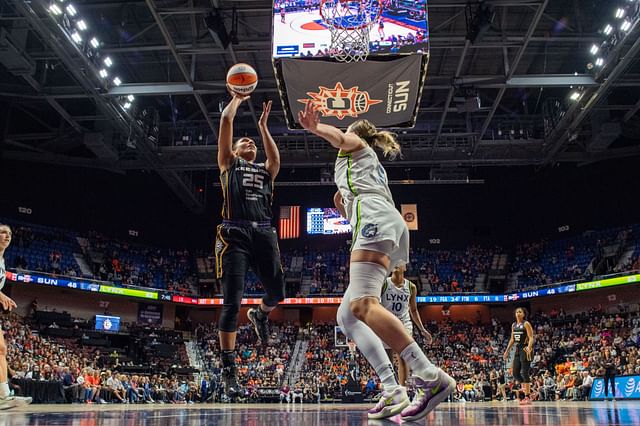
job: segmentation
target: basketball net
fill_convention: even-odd
[[[330,56],[340,62],[356,62],[366,60],[369,53],[370,33],[372,25],[376,22],[380,16],[382,7],[381,0],[321,0],[320,13],[323,21],[328,27],[331,35]]]

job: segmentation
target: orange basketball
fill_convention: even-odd
[[[257,74],[253,67],[244,63],[239,63],[232,66],[227,73],[226,81],[232,91],[241,95],[248,95],[253,92],[257,85],[258,79]]]

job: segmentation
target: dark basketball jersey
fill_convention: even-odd
[[[222,219],[257,221],[271,221],[272,217],[271,205],[272,201],[273,184],[271,176],[263,163],[257,164],[248,162],[240,157],[236,157],[230,167],[220,175],[224,200],[222,214]]]
[[[524,323],[520,324],[516,323],[513,323],[513,328],[512,326],[514,341],[518,349],[523,349],[528,343],[528,336],[525,327]]]

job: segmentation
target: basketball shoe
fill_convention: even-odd
[[[238,382],[237,377],[237,368],[234,364],[233,366],[224,367],[221,376],[224,392],[227,397],[231,399],[241,394],[241,388]]]
[[[269,326],[269,322],[266,313],[258,312],[260,308],[250,308],[247,313],[248,319],[250,320],[259,339],[262,344],[267,345],[270,333]]]
[[[443,401],[454,392],[456,385],[456,381],[439,368],[436,380],[428,381],[419,376],[414,374],[408,380],[414,385],[416,393],[413,400],[410,405],[403,410],[401,414],[402,419],[406,421],[413,421],[421,419],[428,415],[437,405]]]
[[[392,392],[383,391],[381,396],[376,406],[368,411],[368,419],[382,419],[391,417],[398,414],[410,404],[410,401],[406,392],[406,388],[399,386]]]
[[[521,400],[520,400],[519,404],[522,405],[532,405],[532,403],[529,397],[525,396],[525,398]]]

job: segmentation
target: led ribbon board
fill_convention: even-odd
[[[634,284],[640,282],[640,273],[628,276],[618,277],[577,284],[568,284],[522,292],[503,294],[471,294],[420,296],[416,298],[418,304],[470,304],[487,303],[498,304],[543,297],[629,284]],[[75,289],[83,291],[97,292],[137,298],[168,301],[185,304],[203,306],[214,306],[223,304],[223,298],[198,298],[148,290],[119,287],[86,280],[71,280],[67,277],[63,278],[18,272],[7,271],[7,279],[14,282],[25,283]],[[280,304],[287,305],[337,305],[341,303],[343,297],[308,297],[306,298],[287,298]],[[257,305],[261,303],[261,298],[242,298],[242,305]]]

